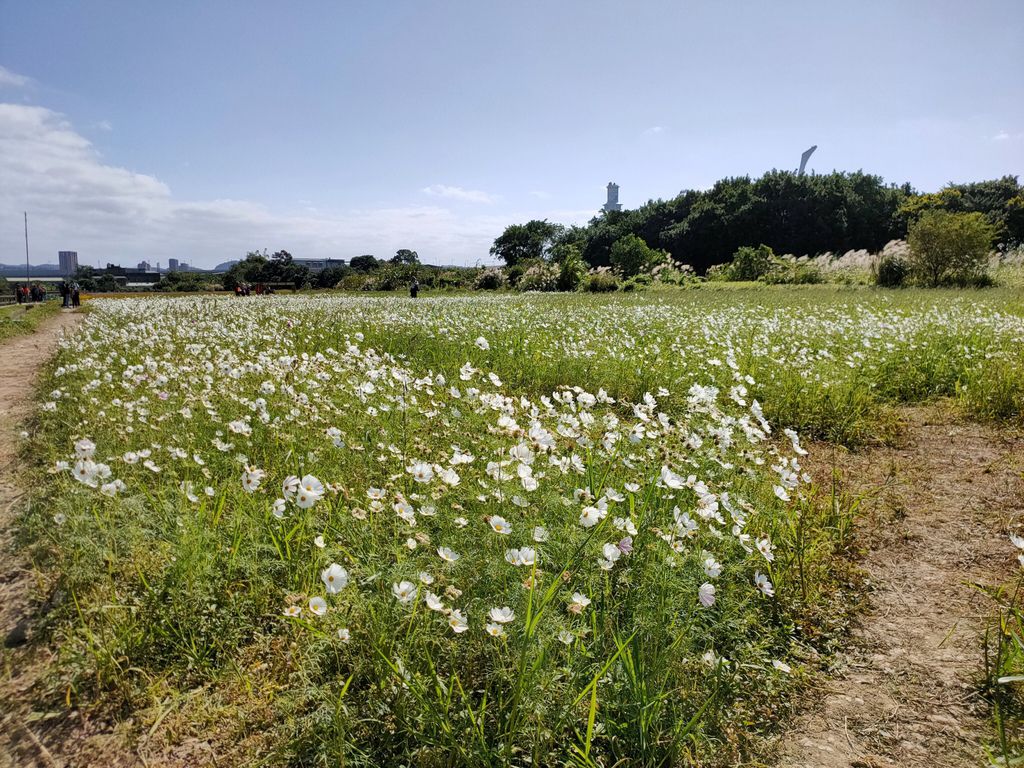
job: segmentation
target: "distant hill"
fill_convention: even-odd
[[[61,276],[59,264],[48,264],[31,265],[31,274],[41,276]],[[9,275],[24,276],[26,268],[25,263],[19,264],[0,264],[0,275]]]
[[[215,266],[212,271],[217,272],[224,272],[228,271],[231,267],[238,263],[239,263],[237,259],[224,262],[220,263]]]

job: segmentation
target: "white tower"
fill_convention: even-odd
[[[817,145],[813,145],[801,155],[801,160],[798,172],[798,175],[803,175],[804,173],[805,167],[810,157],[817,148]]]
[[[601,209],[607,212],[614,211],[621,211],[622,207],[618,200],[619,185],[613,182],[609,182],[607,186],[607,198],[606,202]]]

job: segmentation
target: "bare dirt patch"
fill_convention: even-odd
[[[781,740],[782,767],[877,768],[896,766],[947,768],[984,764],[983,743],[991,738],[988,708],[977,692],[981,673],[983,624],[992,607],[972,584],[995,586],[1009,579],[1016,565],[1005,533],[1024,516],[1024,438],[962,420],[940,408],[905,409],[906,427],[899,446],[843,455],[838,461],[849,483],[857,489],[884,488],[870,503],[858,526],[867,550],[862,564],[869,586],[868,606],[839,662],[843,676],[831,680],[813,697],[819,700]]]

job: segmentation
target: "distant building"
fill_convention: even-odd
[[[175,258],[170,258],[168,261],[168,270],[173,272],[179,270],[179,260]]]
[[[60,273],[66,277],[72,275],[78,270],[78,256],[76,251],[58,251]]]
[[[149,262],[144,260],[144,261],[139,262],[136,268],[140,272],[148,272],[152,270],[152,268]]]
[[[606,212],[617,211],[621,211],[623,205],[618,202],[619,185],[613,182],[609,182],[607,186],[607,198],[606,202],[601,208]]]

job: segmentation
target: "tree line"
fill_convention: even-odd
[[[979,213],[992,228],[995,242],[1008,246],[1024,243],[1024,190],[1016,176],[963,184],[950,183],[937,193],[919,193],[909,184],[886,184],[882,177],[861,172],[800,175],[792,172],[773,170],[756,179],[746,176],[724,178],[707,190],[685,190],[670,200],[652,200],[632,210],[601,212],[585,226],[565,226],[542,219],[509,226],[494,242],[490,252],[510,266],[529,260],[561,261],[568,254],[578,254],[589,267],[620,267],[624,273],[664,254],[703,273],[715,265],[727,263],[740,247],[764,244],[777,253],[815,255],[863,249],[877,253],[888,241],[906,238],[909,226],[925,212]]]

